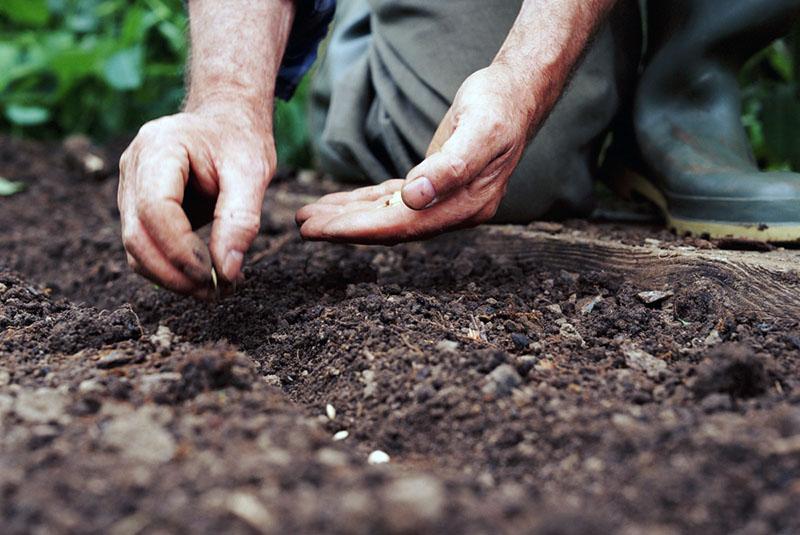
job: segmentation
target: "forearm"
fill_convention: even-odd
[[[614,5],[615,0],[525,0],[515,23],[495,59],[493,63],[505,66],[514,72],[520,88],[520,105],[528,116],[529,130],[532,134],[555,104],[569,78],[571,72],[596,28]]]
[[[189,89],[185,107],[189,111],[212,102],[241,102],[255,110],[264,110],[264,116],[271,116],[277,74],[291,29],[294,12],[294,0],[189,0],[191,55],[188,80]]]

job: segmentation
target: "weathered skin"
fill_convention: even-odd
[[[205,298],[212,298],[211,262],[222,281],[235,282],[240,276],[244,255],[258,231],[262,197],[276,167],[271,113],[276,76],[290,30],[294,10],[292,1],[233,0],[226,2],[190,0],[192,50],[189,97],[184,112],[146,124],[122,158],[119,197],[124,240],[130,263],[139,273],[172,290]],[[467,79],[432,141],[427,158],[403,180],[322,199],[297,214],[305,238],[377,243],[390,243],[433,235],[454,228],[476,225],[491,218],[505,192],[508,179],[519,160],[526,143],[558,99],[569,74],[595,27],[611,7],[614,0],[527,0],[494,63]],[[210,263],[198,251],[202,245],[192,232],[192,223],[182,207],[191,172],[196,179],[192,188],[216,200],[210,247]],[[403,202],[385,208],[385,198],[402,189]]]
[[[122,219],[123,239],[131,266],[142,275],[171,290],[208,299],[215,295],[211,274],[212,261],[222,282],[235,282],[240,276],[244,255],[258,231],[263,194],[277,166],[272,127],[272,110],[276,75],[290,30],[294,11],[293,1],[232,0],[224,2],[193,0],[189,3],[192,43],[189,93],[184,112],[145,124],[120,161],[120,183],[118,202]],[[192,189],[217,201],[213,213],[193,213],[191,222],[182,205],[191,173]],[[210,248],[192,232],[193,224],[213,219]]]
[[[306,239],[370,243],[393,243],[427,237],[452,229],[478,225],[492,218],[504,196],[509,178],[517,165],[525,147],[560,96],[569,74],[595,28],[612,6],[612,0],[599,0],[590,2],[531,0],[525,2],[505,42],[491,65],[473,74],[464,82],[434,136],[424,161],[409,172],[405,179],[327,196],[301,209],[296,215],[301,233]],[[385,201],[397,191],[401,191],[404,203],[385,208]]]

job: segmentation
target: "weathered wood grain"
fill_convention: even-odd
[[[674,289],[709,288],[723,301],[723,305],[735,313],[754,312],[770,318],[800,321],[800,251],[780,250],[769,252],[751,252],[695,249],[690,247],[664,248],[655,245],[633,246],[610,240],[597,239],[570,231],[554,234],[529,230],[523,227],[497,226],[476,231],[476,244],[493,255],[510,257],[521,264],[548,270],[564,270],[577,273],[608,272],[622,276],[644,289]]]

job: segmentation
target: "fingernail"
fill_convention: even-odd
[[[237,279],[240,273],[244,257],[242,252],[233,250],[227,254],[223,264],[223,272],[224,276],[227,281],[233,281]]]
[[[427,177],[419,177],[402,188],[402,195],[404,203],[411,208],[417,209],[421,209],[426,207],[436,199],[436,192],[432,183]]]

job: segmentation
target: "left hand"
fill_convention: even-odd
[[[516,167],[528,142],[534,115],[525,86],[507,65],[494,64],[471,75],[460,88],[451,107],[440,124],[429,147],[426,159],[408,173],[405,179],[389,180],[379,185],[327,195],[299,210],[295,217],[304,239],[374,244],[390,244],[429,237],[454,229],[476,226],[492,218],[505,194],[509,178]],[[402,203],[389,202],[397,191],[402,191]]]

